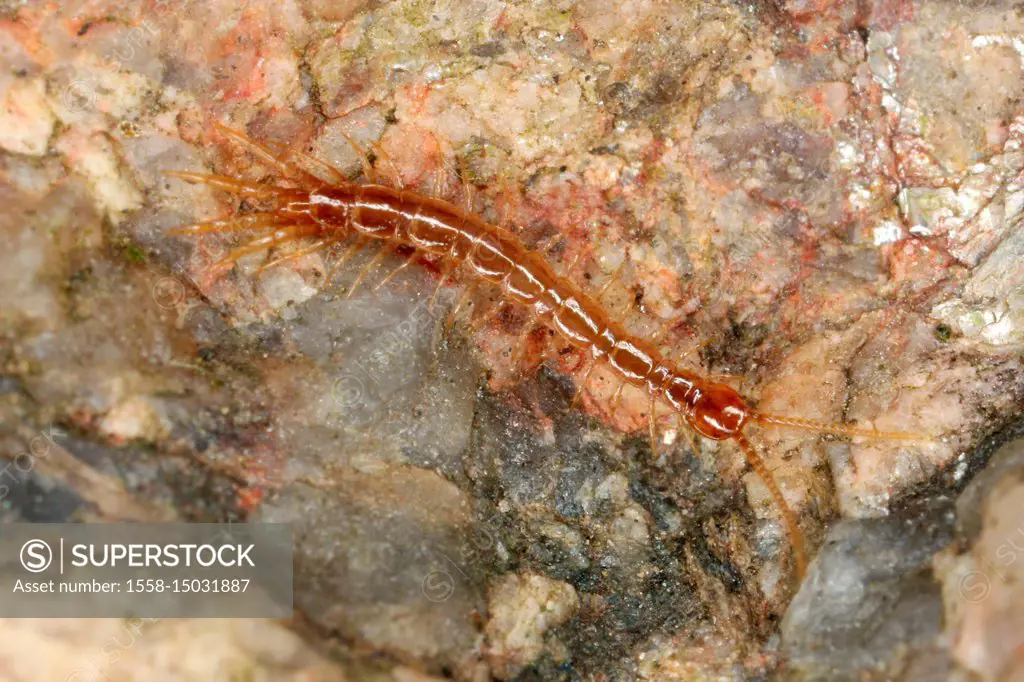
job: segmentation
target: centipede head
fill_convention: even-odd
[[[710,439],[719,440],[733,438],[742,433],[744,427],[751,415],[751,411],[745,400],[733,389],[725,384],[710,383],[701,389],[700,394],[695,403],[689,420],[693,428],[701,435]]]

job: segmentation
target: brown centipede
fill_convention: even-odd
[[[367,156],[349,140],[361,160],[366,182],[353,182],[339,170],[319,160],[272,143],[258,143],[229,128],[218,126],[226,135],[251,149],[261,160],[285,177],[293,186],[253,182],[226,176],[173,170],[166,174],[193,183],[201,183],[235,195],[270,201],[270,208],[250,214],[203,221],[175,229],[174,234],[188,235],[257,230],[270,231],[231,252],[220,262],[229,266],[245,255],[301,240],[312,241],[291,254],[268,263],[266,267],[337,243],[352,242],[327,277],[363,245],[375,241],[387,244],[360,272],[348,293],[352,294],[370,270],[389,254],[402,250],[409,256],[377,286],[423,255],[440,260],[444,265],[434,297],[449,280],[465,271],[475,286],[488,285],[497,288],[504,300],[522,305],[529,313],[524,335],[540,323],[547,324],[587,359],[576,389],[577,397],[596,367],[607,366],[622,382],[645,391],[651,404],[647,412],[652,449],[656,447],[655,404],[666,406],[680,423],[707,439],[736,441],[751,468],[759,475],[777,506],[791,546],[798,576],[802,578],[807,566],[803,535],[797,520],[760,455],[744,432],[750,422],[840,436],[929,441],[931,436],[822,422],[755,411],[736,389],[677,366],[665,358],[653,345],[632,336],[603,309],[600,292],[592,296],[553,269],[542,248],[529,249],[511,229],[485,221],[469,209],[441,199],[380,182]],[[465,298],[455,305],[451,317],[457,312]]]

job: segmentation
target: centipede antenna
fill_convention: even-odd
[[[803,535],[796,518],[772,475],[768,470],[763,460],[752,445],[741,432],[733,436],[743,452],[748,463],[765,485],[779,509],[783,524],[789,537],[795,561],[798,578],[802,580],[806,573],[807,563]]]
[[[373,268],[377,264],[393,252],[395,247],[390,245],[380,249],[375,255],[364,267],[358,274],[356,278],[351,285],[346,295],[346,298],[351,298],[362,281]]]
[[[652,391],[649,396],[648,422],[649,430],[649,435],[651,448],[652,458],[657,458],[658,451],[657,446],[657,429],[655,421],[655,395]]]
[[[255,274],[259,275],[268,269],[290,261],[296,260],[304,256],[322,249],[331,242],[327,239],[321,239],[309,246],[292,252],[283,256],[270,261],[264,264],[257,269]]]
[[[271,149],[249,138],[243,133],[218,122],[214,126],[227,136],[249,149],[266,164],[276,169],[284,176],[291,179],[297,174],[304,183],[320,184],[322,181],[306,171],[286,161],[286,157],[275,155]]]
[[[184,171],[163,171],[164,175],[177,178],[193,184],[205,184],[230,193],[262,198],[269,197],[285,198],[296,195],[297,190],[265,184],[239,180],[225,176]]]
[[[345,140],[355,153],[361,165],[363,173],[367,180],[372,183],[379,184],[379,179],[367,155],[349,135],[342,131],[338,131],[341,136]]]
[[[184,225],[168,230],[167,234],[173,236],[192,236],[215,233],[222,233],[294,224],[294,216],[281,216],[274,213],[260,213],[250,215],[225,217]]]
[[[916,432],[885,431],[872,428],[863,428],[799,418],[762,413],[752,412],[749,418],[761,424],[786,427],[840,436],[857,437],[890,440],[919,441],[933,441],[937,439],[932,435]]]

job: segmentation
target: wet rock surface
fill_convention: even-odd
[[[0,678],[20,681],[43,679],[662,680],[1014,680],[1020,675],[1020,458],[1017,444],[991,454],[1019,423],[1024,386],[1022,367],[1022,16],[1013,2],[484,2],[127,3],[109,0],[0,7],[0,222],[0,456],[2,521],[286,521],[296,524],[296,622],[156,623],[125,656],[79,673],[82,661],[120,632],[114,622],[0,623]],[[619,271],[603,300],[618,320],[685,366],[725,375],[766,412],[942,435],[931,443],[829,439],[771,428],[752,433],[818,557],[803,585],[794,583],[787,539],[766,488],[730,443],[694,442],[666,421],[653,454],[646,438],[646,397],[596,371],[570,410],[581,363],[535,334],[517,359],[522,317],[511,310],[474,329],[465,318],[445,324],[460,289],[448,286],[431,306],[439,264],[417,264],[376,288],[399,259],[387,257],[352,297],[353,283],[375,254],[364,250],[334,274],[338,253],[314,251],[265,270],[262,253],[245,256],[232,270],[209,268],[239,243],[231,234],[181,240],[166,233],[180,223],[259,208],[160,174],[185,168],[272,182],[274,175],[214,127],[216,121],[307,152],[352,174],[362,166],[344,136],[371,152],[381,178],[462,202],[464,180],[476,186],[476,212],[515,227],[529,244],[557,236],[554,267],[592,292]]]

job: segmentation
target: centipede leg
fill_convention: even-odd
[[[572,411],[576,406],[587,384],[592,373],[598,364],[596,361],[592,360],[587,368],[582,375],[581,380],[577,383],[575,392],[569,406],[569,410]]]
[[[373,290],[376,292],[382,288],[393,278],[410,265],[416,260],[418,254],[413,250],[403,262],[386,275],[384,278],[380,280]]]
[[[380,249],[376,255],[369,261],[359,273],[346,294],[346,298],[351,298],[360,284],[372,269],[376,265],[382,260],[394,252],[394,246],[388,246]]]
[[[458,300],[446,319],[445,326],[445,332],[450,331],[456,320],[458,314],[461,309],[472,297],[476,293],[477,285],[469,285],[466,289],[462,296]]]
[[[499,224],[503,227],[509,228],[510,224],[510,216],[512,208],[512,199],[513,193],[511,184],[503,174],[500,184],[501,188],[500,193],[502,197],[502,206],[499,215]]]
[[[428,309],[432,310],[441,291],[447,283],[449,278],[457,266],[453,265],[444,269],[441,274],[437,285],[427,303]]]
[[[572,274],[581,259],[583,254],[582,250],[580,250],[573,259],[568,265],[565,270],[565,276],[568,278],[572,277]]]
[[[613,412],[617,410],[625,387],[625,382],[620,382],[609,403]]]
[[[337,184],[344,184],[349,182],[348,177],[339,169],[317,158],[291,148],[286,148],[273,142],[265,143],[270,150],[281,156],[292,156],[321,170],[328,176],[328,181]]]
[[[524,324],[523,331],[519,336],[513,348],[513,352],[511,366],[516,369],[520,364],[525,354],[527,342],[533,331],[538,315],[537,311],[532,309]]]
[[[563,235],[560,233],[555,233],[554,235],[542,240],[535,245],[533,249],[539,253],[545,254],[551,249],[562,239]]]
[[[468,213],[474,212],[475,202],[474,188],[469,181],[469,171],[464,156],[459,156],[458,172],[464,194],[463,201],[463,208]]]
[[[624,259],[623,261],[609,277],[609,279],[602,286],[595,295],[596,299],[600,300],[610,287],[614,283],[619,280],[619,278],[626,265],[627,261]]]
[[[289,163],[285,159],[275,155],[269,148],[248,138],[245,134],[222,124],[218,122],[216,126],[222,133],[250,149],[253,153],[270,166],[278,170],[283,176],[293,179],[298,179],[307,184],[315,186],[321,183],[319,179],[306,171]]]
[[[326,274],[324,284],[324,288],[328,287],[334,275],[354,254],[354,253],[366,243],[367,238],[363,237],[358,237],[353,242],[343,254],[338,261],[333,264]]]
[[[297,197],[302,194],[297,190],[259,183],[245,181],[221,175],[199,173],[187,171],[163,171],[164,175],[177,178],[195,184],[205,184],[230,193],[253,197],[264,198],[274,197],[279,198]]]
[[[432,188],[430,196],[437,198],[441,198],[444,193],[445,185],[447,184],[445,176],[438,169],[433,173]]]
[[[627,298],[624,303],[620,310],[616,311],[616,318],[623,319],[631,310],[635,304],[635,300],[632,298]]]
[[[173,236],[190,236],[265,228],[270,227],[278,227],[295,223],[295,217],[279,215],[271,212],[239,216],[224,217],[181,226],[168,230],[167,234]]]
[[[371,147],[378,158],[390,168],[390,179],[394,187],[400,190],[405,190],[405,185],[401,173],[397,166],[392,159],[384,150],[378,142],[372,142]]]
[[[283,244],[313,235],[316,228],[312,226],[292,226],[287,228],[278,229],[274,233],[255,239],[240,247],[235,248],[226,256],[210,266],[210,270],[217,270],[234,263],[246,256],[255,253]]]
[[[322,239],[305,248],[299,249],[291,253],[268,262],[257,268],[256,275],[260,275],[264,271],[268,269],[299,258],[325,248],[331,241],[327,239]]]
[[[367,155],[350,136],[342,131],[338,132],[352,149],[360,162],[363,173],[367,180],[372,183],[379,183],[379,179],[377,174],[369,160]]]
[[[652,346],[656,348],[660,348],[662,344],[665,340],[670,334],[672,330],[672,326],[666,326],[663,330],[656,335],[650,342]]]
[[[697,442],[693,434],[680,413],[676,413],[679,433],[683,435],[686,439],[691,451],[695,457],[698,457],[700,452]]]
[[[471,320],[469,324],[469,330],[474,335],[480,332],[491,320],[496,318],[507,305],[509,305],[508,301],[504,299],[500,299],[497,304],[493,304],[488,305],[482,314],[474,320]]]

